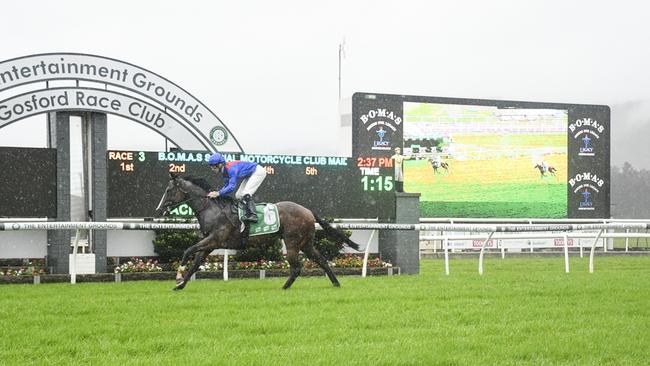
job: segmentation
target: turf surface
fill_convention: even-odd
[[[171,292],[172,281],[157,281],[114,283],[11,285],[0,286],[0,365],[42,364],[71,365],[133,364],[142,365],[190,364],[339,365],[357,364],[378,365],[422,364],[428,365],[647,365],[650,358],[650,339],[648,335],[650,320],[650,257],[596,257],[596,273],[587,273],[588,259],[572,258],[570,274],[565,273],[562,257],[547,258],[487,258],[484,277],[477,274],[477,258],[451,260],[451,276],[444,276],[442,260],[428,260],[421,262],[421,275],[365,278],[341,277],[342,288],[333,288],[325,278],[299,278],[290,291],[279,290],[285,279],[214,281],[193,281],[183,292]]]

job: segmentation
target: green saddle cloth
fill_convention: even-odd
[[[280,219],[277,207],[275,204],[269,203],[256,204],[256,211],[258,218],[258,223],[250,223],[249,236],[263,235],[278,232],[280,227]],[[245,216],[245,210],[240,206],[238,212],[240,219]]]

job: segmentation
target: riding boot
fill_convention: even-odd
[[[247,195],[244,196],[242,200],[244,204],[246,213],[245,214],[244,221],[254,222],[254,223],[258,222],[258,217],[256,213],[255,206],[255,204],[251,196],[247,194]]]

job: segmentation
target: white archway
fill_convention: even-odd
[[[182,149],[197,150],[242,152],[242,148],[230,130],[208,107],[182,88],[161,76],[145,69],[119,60],[93,55],[73,53],[50,53],[26,56],[0,62],[0,93],[19,87],[20,91],[0,101],[0,128],[33,115],[55,111],[93,111],[118,115],[142,124],[165,137]],[[53,81],[71,81],[73,85],[50,87]],[[27,93],[24,86],[33,86]],[[80,81],[90,85],[79,86]]]

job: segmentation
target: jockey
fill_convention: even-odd
[[[546,173],[548,170],[548,165],[546,161],[542,160],[540,164],[540,165],[542,168],[544,173]]]
[[[437,168],[438,167],[440,167],[442,163],[442,159],[441,159],[440,155],[436,155],[432,161],[432,165]]]
[[[218,191],[212,191],[207,194],[208,197],[214,198],[232,193],[236,188],[238,181],[242,180],[239,188],[235,194],[235,198],[241,200],[244,204],[246,212],[243,220],[257,223],[258,219],[255,209],[255,204],[252,197],[263,181],[266,176],[266,170],[256,163],[243,161],[234,161],[226,162],[223,156],[217,152],[209,156],[208,163],[215,173],[221,172],[224,178],[224,186]]]

